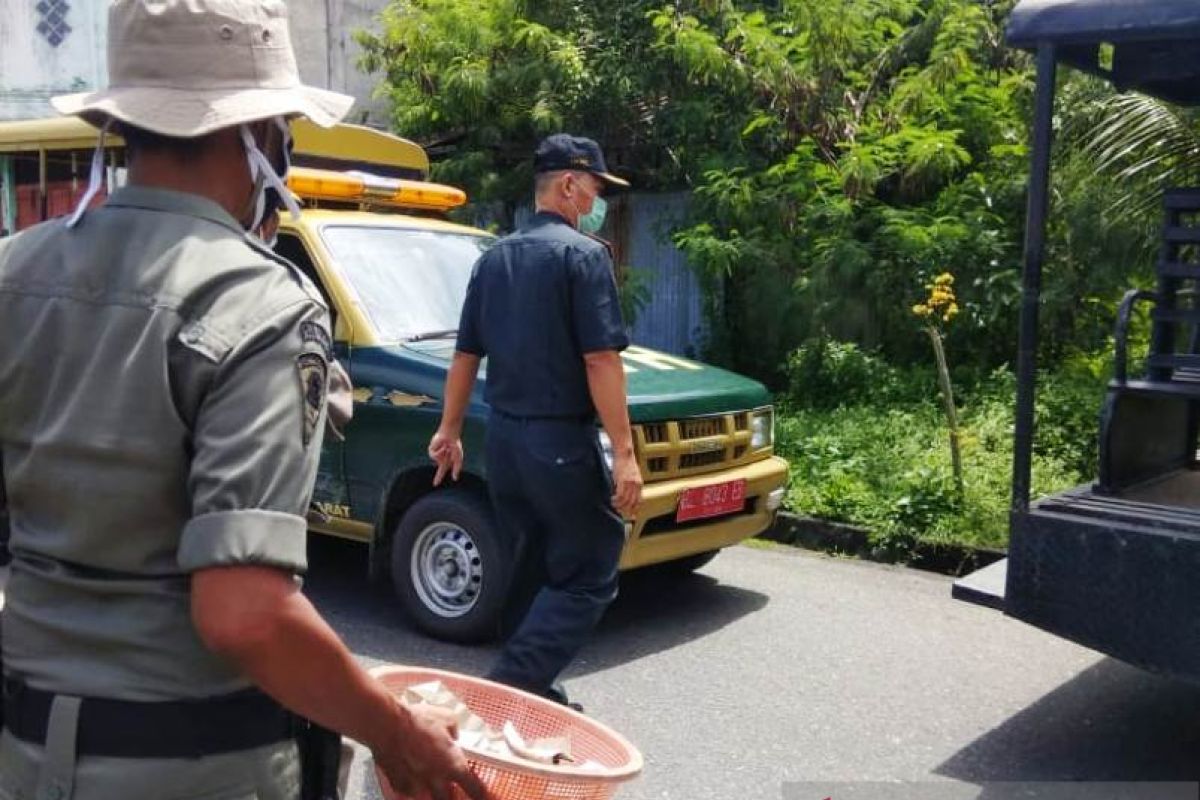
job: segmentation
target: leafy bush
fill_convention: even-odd
[[[788,356],[787,374],[790,399],[799,406],[813,408],[834,408],[846,405],[858,405],[868,401],[879,392],[896,381],[896,371],[879,358],[865,352],[855,344],[836,342],[829,339],[815,339],[806,343]]]
[[[629,267],[625,267],[621,272],[620,279],[618,286],[619,297],[623,318],[627,326],[632,327],[636,322],[642,311],[652,299],[652,273],[648,270]]]
[[[1002,30],[1015,0],[789,0],[771,3],[629,0],[584,4],[568,0],[389,0],[374,30],[360,33],[363,69],[377,74],[397,132],[431,146],[435,179],[464,186],[503,225],[529,197],[534,145],[546,134],[565,129],[594,137],[640,191],[690,191],[688,213],[664,229],[699,277],[708,325],[707,360],[791,390],[802,407],[829,408],[859,399],[818,396],[810,406],[787,374],[787,354],[814,337],[850,341],[896,365],[924,363],[929,347],[910,317],[915,288],[945,269],[954,273],[963,315],[947,345],[949,362],[983,374],[1011,359],[1016,347],[1033,79],[1032,60],[1004,45]],[[1182,181],[1196,170],[1195,116],[1144,98],[1117,97],[1111,85],[1073,71],[1062,79],[1041,307],[1042,354],[1054,365],[1075,351],[1102,347],[1122,291],[1151,277],[1160,218],[1156,192],[1162,180]],[[624,302],[632,317],[640,297],[631,283]]]
[[[879,356],[864,350],[854,343],[840,342],[827,338],[810,339],[788,356],[786,370],[788,390],[787,403],[801,408],[826,409],[867,404],[880,405],[897,402],[914,402],[926,397],[931,397],[937,386],[927,382],[933,379],[933,372],[914,368],[900,370],[890,365]]]
[[[943,471],[929,466],[920,466],[904,474],[898,482],[898,487],[905,492],[893,505],[890,520],[895,526],[905,530],[922,532],[934,529],[941,518],[955,514],[960,510],[962,504],[955,492],[953,483]]]
[[[1059,461],[1082,475],[1093,477],[1098,467],[1098,435],[1101,406],[1110,369],[1106,353],[1102,360],[1077,358],[1070,359],[1056,371],[1042,374],[1035,404],[1035,451]]]
[[[901,387],[900,393],[841,406],[785,405],[778,422],[777,441],[780,454],[789,459],[792,471],[787,507],[799,513],[858,525],[870,530],[875,547],[897,557],[919,540],[999,547],[1006,545],[1011,485],[1012,438],[1015,380],[1009,370],[998,370],[963,388],[961,416],[965,490],[961,502],[955,495],[945,432],[930,373],[887,368],[891,387]],[[1094,476],[1099,407],[1103,398],[1104,373],[1099,359],[1078,358],[1072,367],[1040,376],[1032,483],[1035,495],[1045,495],[1089,480]],[[851,355],[849,375],[876,374],[886,366]],[[925,383],[926,399],[895,400]]]

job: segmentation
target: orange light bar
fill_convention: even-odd
[[[453,187],[426,182],[386,178],[359,172],[343,172],[297,167],[289,170],[288,187],[303,199],[321,199],[346,201],[425,210],[445,211],[466,204],[465,192]]]
[[[323,170],[297,167],[289,170],[287,181],[288,188],[303,199],[321,199],[352,200],[364,197],[365,182],[361,177],[351,176],[345,173]]]
[[[393,197],[393,201],[401,206],[440,210],[446,210],[464,205],[466,201],[466,195],[462,190],[446,185],[406,180],[397,180],[400,185]]]

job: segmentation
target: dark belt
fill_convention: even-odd
[[[491,406],[490,413],[509,421],[525,423],[536,423],[540,422],[557,423],[592,424],[596,424],[598,416],[594,413],[558,415],[515,415]]]
[[[250,749],[278,743],[293,737],[295,729],[294,716],[258,689],[248,689],[223,696],[194,700],[140,702],[84,697],[80,707],[76,747],[77,754],[123,758],[193,758]],[[32,688],[20,681],[9,679],[4,682],[4,728],[17,738],[36,745],[45,744],[53,693]]]

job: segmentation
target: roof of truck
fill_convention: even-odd
[[[293,160],[296,165],[337,170],[364,169],[387,177],[426,180],[429,173],[429,159],[422,147],[414,142],[387,132],[359,125],[341,124],[325,129],[301,118],[293,121],[291,126],[295,142]],[[95,147],[99,134],[98,129],[76,117],[65,116],[0,123],[0,153],[90,149]],[[115,148],[124,145],[120,137],[114,134],[109,136],[109,144]]]
[[[1013,46],[1028,47],[1043,41],[1058,43],[1103,42],[1115,43],[1135,40],[1200,39],[1200,5],[1194,0],[1023,0],[1015,7],[1010,19],[1007,38]]]
[[[1012,46],[1032,50],[1043,44],[1054,45],[1059,60],[1109,80],[1122,90],[1135,90],[1185,104],[1200,104],[1200,4],[1194,0],[1022,0],[1012,12],[1007,31],[1007,42]]]

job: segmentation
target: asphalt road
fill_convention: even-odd
[[[567,686],[593,716],[617,728],[641,748],[647,761],[643,776],[617,795],[628,800],[809,797],[788,781],[951,781],[965,786],[1014,781],[1190,781],[1200,779],[1200,688],[1152,677],[989,611],[951,600],[949,579],[920,572],[819,556],[789,549],[738,547],[724,553],[700,573],[667,585],[635,575],[628,578],[594,641],[567,676]],[[427,640],[405,626],[385,590],[368,588],[361,578],[366,553],[350,543],[316,541],[307,591],[364,663],[408,662],[474,673],[483,672],[495,649],[452,646]],[[362,751],[350,782],[353,799],[379,796]]]

